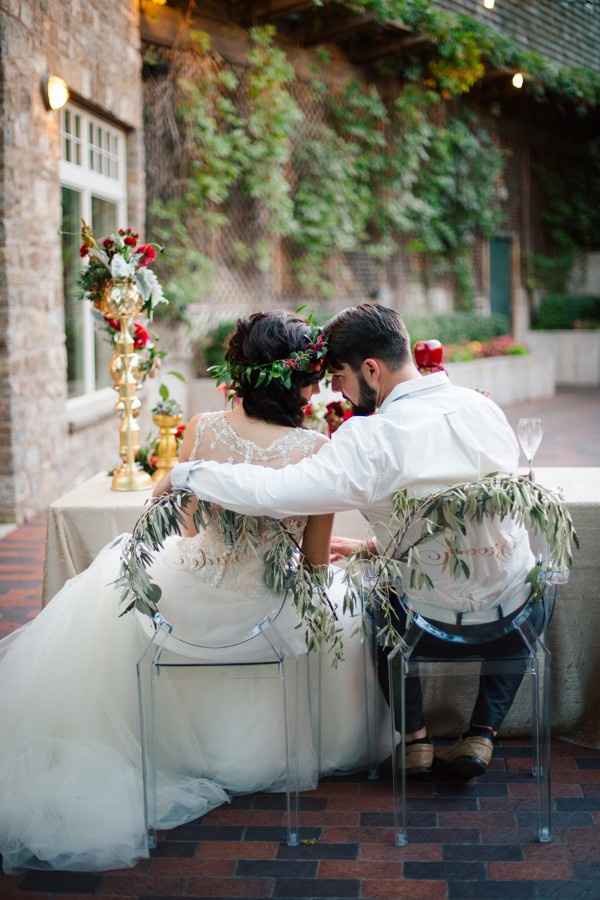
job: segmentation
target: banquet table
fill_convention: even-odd
[[[535,473],[539,483],[550,488],[561,487],[581,542],[581,548],[576,553],[569,583],[561,588],[559,601],[548,638],[553,657],[552,698],[554,729],[560,733],[570,735],[579,743],[600,747],[600,548],[600,467],[588,468],[538,468]],[[52,504],[49,510],[45,573],[42,601],[44,605],[58,592],[67,580],[84,570],[102,547],[117,535],[131,530],[151,492],[113,492],[110,487],[111,478],[102,472],[79,485]],[[430,679],[424,695],[437,733],[455,733],[462,726],[473,696],[471,686],[453,688],[450,703],[448,686],[439,679]],[[508,734],[522,733],[531,713],[530,693],[525,682],[502,729]],[[358,512],[337,514],[334,532],[339,535],[361,537],[367,534],[365,522]]]

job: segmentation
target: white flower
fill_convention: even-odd
[[[146,267],[138,268],[135,274],[136,282],[145,303],[150,302],[150,306],[153,311],[160,303],[168,302],[163,293],[162,288],[155,273]]]
[[[115,278],[126,278],[131,277],[134,273],[134,267],[133,263],[129,263],[119,254],[115,254],[112,259],[110,268],[112,277]]]

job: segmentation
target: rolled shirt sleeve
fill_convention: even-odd
[[[339,428],[332,440],[323,445],[318,453],[281,469],[275,469],[246,464],[222,464],[211,461],[196,460],[176,465],[171,472],[171,484],[176,489],[189,489],[201,499],[216,503],[241,514],[270,516],[275,518],[336,512],[367,507],[376,491],[381,470],[382,444],[376,437],[381,428],[381,417],[354,417]]]

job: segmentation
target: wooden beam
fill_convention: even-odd
[[[333,17],[321,28],[316,22],[312,33],[307,33],[301,40],[302,44],[307,47],[326,43],[335,43],[346,38],[367,27],[371,27],[377,23],[372,16],[364,15],[355,15],[337,21]]]
[[[358,49],[350,54],[351,60],[356,63],[367,64],[378,61],[390,56],[400,55],[404,52],[415,47],[424,45],[429,43],[429,39],[423,36],[417,35],[413,35],[400,38],[396,38],[385,42],[373,44],[365,50]]]
[[[254,23],[267,22],[280,18],[290,14],[313,10],[317,8],[313,0],[258,0],[258,2],[253,3],[248,11],[248,16]]]

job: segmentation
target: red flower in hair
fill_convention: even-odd
[[[137,247],[135,253],[140,255],[138,262],[138,267],[144,267],[152,264],[156,258],[156,249],[150,244],[142,244]]]

